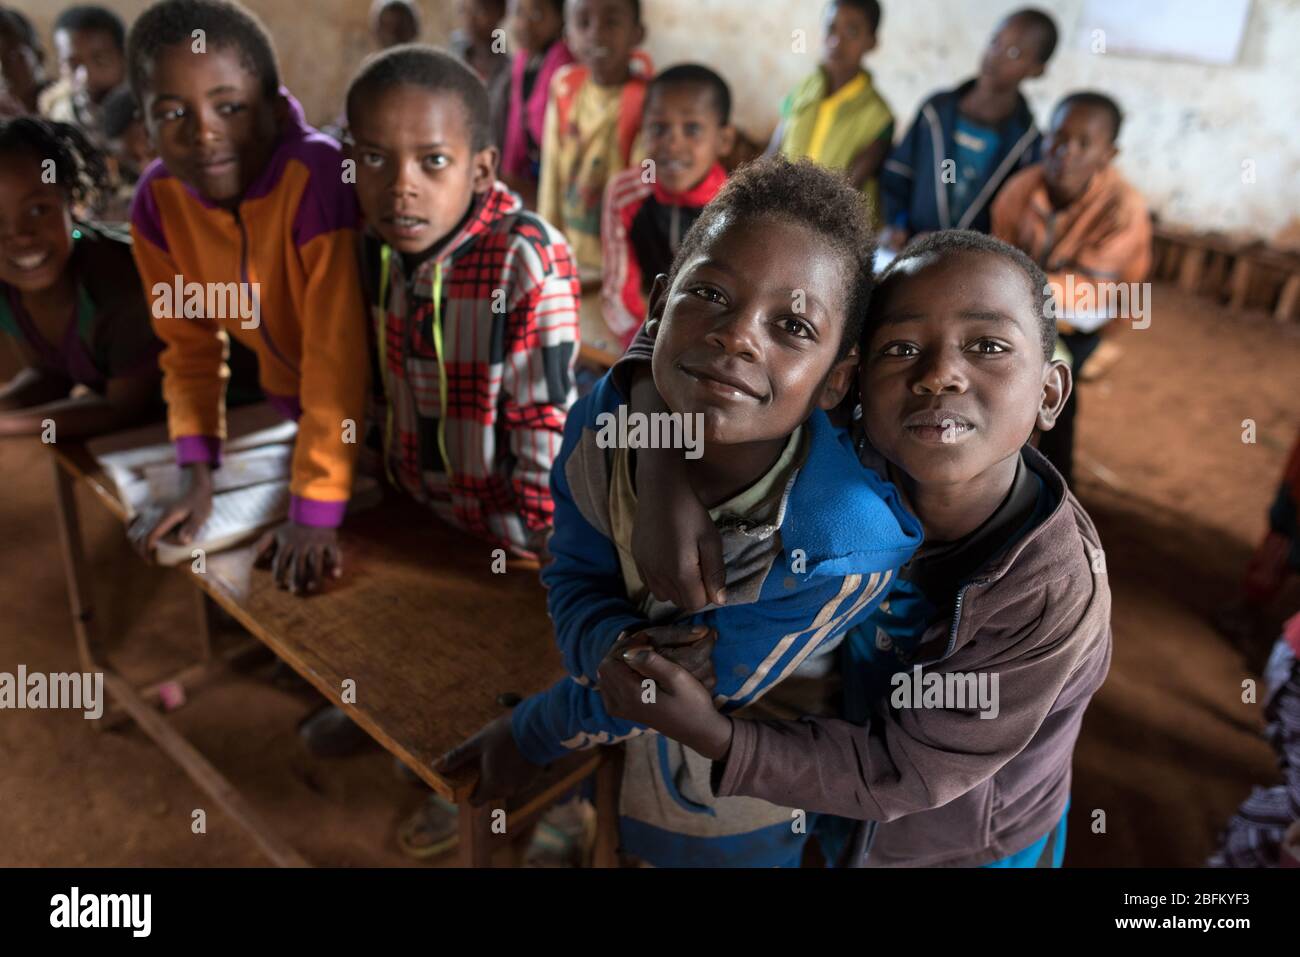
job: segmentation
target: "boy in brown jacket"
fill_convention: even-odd
[[[988,237],[963,231],[931,234],[904,251],[881,280],[870,306],[859,375],[862,402],[861,459],[896,482],[927,537],[879,612],[852,633],[843,662],[843,717],[774,721],[720,716],[702,685],[648,648],[630,648],[602,664],[600,686],[610,712],[648,725],[712,760],[716,795],[744,795],[816,813],[865,821],[848,843],[822,840],[829,859],[853,866],[943,865],[1060,866],[1073,752],[1084,709],[1106,675],[1111,656],[1110,599],[1101,547],[1090,519],[1047,460],[1025,444],[1035,428],[1049,430],[1070,392],[1070,369],[1051,358],[1055,336],[1044,273],[1021,252]],[[674,500],[649,512],[659,518],[633,545],[647,581],[666,582],[684,608],[718,596],[712,583],[713,547],[691,501],[681,502],[670,456],[645,456],[637,487]],[[641,703],[641,682],[648,676],[659,686],[654,704]],[[698,563],[663,558],[698,553]]]

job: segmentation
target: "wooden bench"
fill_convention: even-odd
[[[1245,308],[1253,288],[1263,275],[1275,279],[1276,297],[1269,300],[1269,307],[1278,322],[1289,322],[1300,313],[1300,255],[1275,249],[1260,241],[1245,241],[1213,233],[1201,233],[1156,223],[1153,232],[1153,275],[1157,278],[1172,280],[1186,292],[1205,295],[1227,303],[1229,310],[1240,311]]]
[[[269,572],[252,569],[253,545],[206,556],[206,571],[196,574],[187,563],[178,569],[197,585],[196,663],[148,688],[134,688],[106,661],[97,638],[74,487],[81,482],[121,521],[128,517],[111,482],[80,443],[51,445],[57,512],[78,653],[83,670],[105,673],[105,687],[118,716],[132,719],[254,838],[261,850],[279,866],[304,866],[307,861],[273,831],[218,770],[177,732],[155,705],[168,682],[194,691],[247,647],[214,656],[208,630],[207,601],[215,602],[407,766],[437,794],[460,805],[460,861],[467,866],[485,866],[503,839],[492,830],[494,807],[473,808],[466,802],[475,780],[438,775],[431,761],[507,710],[498,700],[504,694],[529,695],[564,676],[535,563],[509,562],[505,574],[492,573],[492,546],[452,530],[414,502],[394,498],[349,518],[343,532],[347,575],[320,594],[303,599],[275,588]],[[593,771],[597,776],[597,866],[615,865],[617,764],[601,751],[581,753],[555,766],[534,790],[505,806],[509,842],[543,810]],[[343,700],[344,680],[355,682],[355,704]]]

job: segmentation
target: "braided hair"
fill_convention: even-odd
[[[53,160],[55,183],[64,189],[73,205],[93,208],[110,187],[110,174],[103,155],[76,126],[31,115],[0,121],[0,158],[21,153],[33,156],[40,162]]]

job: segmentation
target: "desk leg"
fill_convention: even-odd
[[[619,868],[619,841],[618,822],[619,798],[623,766],[623,747],[618,746],[605,749],[606,753],[595,775],[596,834],[591,866],[598,868]]]
[[[211,619],[212,602],[206,592],[197,586],[193,588],[197,618],[197,632],[199,647],[199,663],[206,666],[212,662]]]
[[[488,806],[474,807],[467,801],[458,805],[459,817],[459,862],[462,867],[489,867],[491,863],[491,847],[490,818],[492,809]]]
[[[56,517],[79,661],[84,671],[94,672],[102,669],[97,663],[101,658],[102,649],[93,631],[93,607],[86,583],[85,561],[73,478],[60,466],[57,458],[51,454],[50,461],[53,469],[56,500]]]

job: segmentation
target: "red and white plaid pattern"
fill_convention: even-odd
[[[387,460],[393,476],[409,494],[432,507],[445,520],[525,555],[534,555],[553,519],[549,472],[560,450],[567,411],[576,399],[573,371],[579,340],[577,271],[567,241],[553,226],[523,208],[519,197],[499,182],[475,202],[468,220],[438,255],[422,262],[411,276],[405,275],[400,255],[391,254],[386,313],[379,331],[385,335],[383,393],[392,410]],[[439,265],[442,273],[441,323],[448,409],[441,409],[440,370],[434,332],[434,280]],[[445,415],[446,464],[438,443],[439,421]],[[386,429],[387,409],[378,409],[378,427]]]

